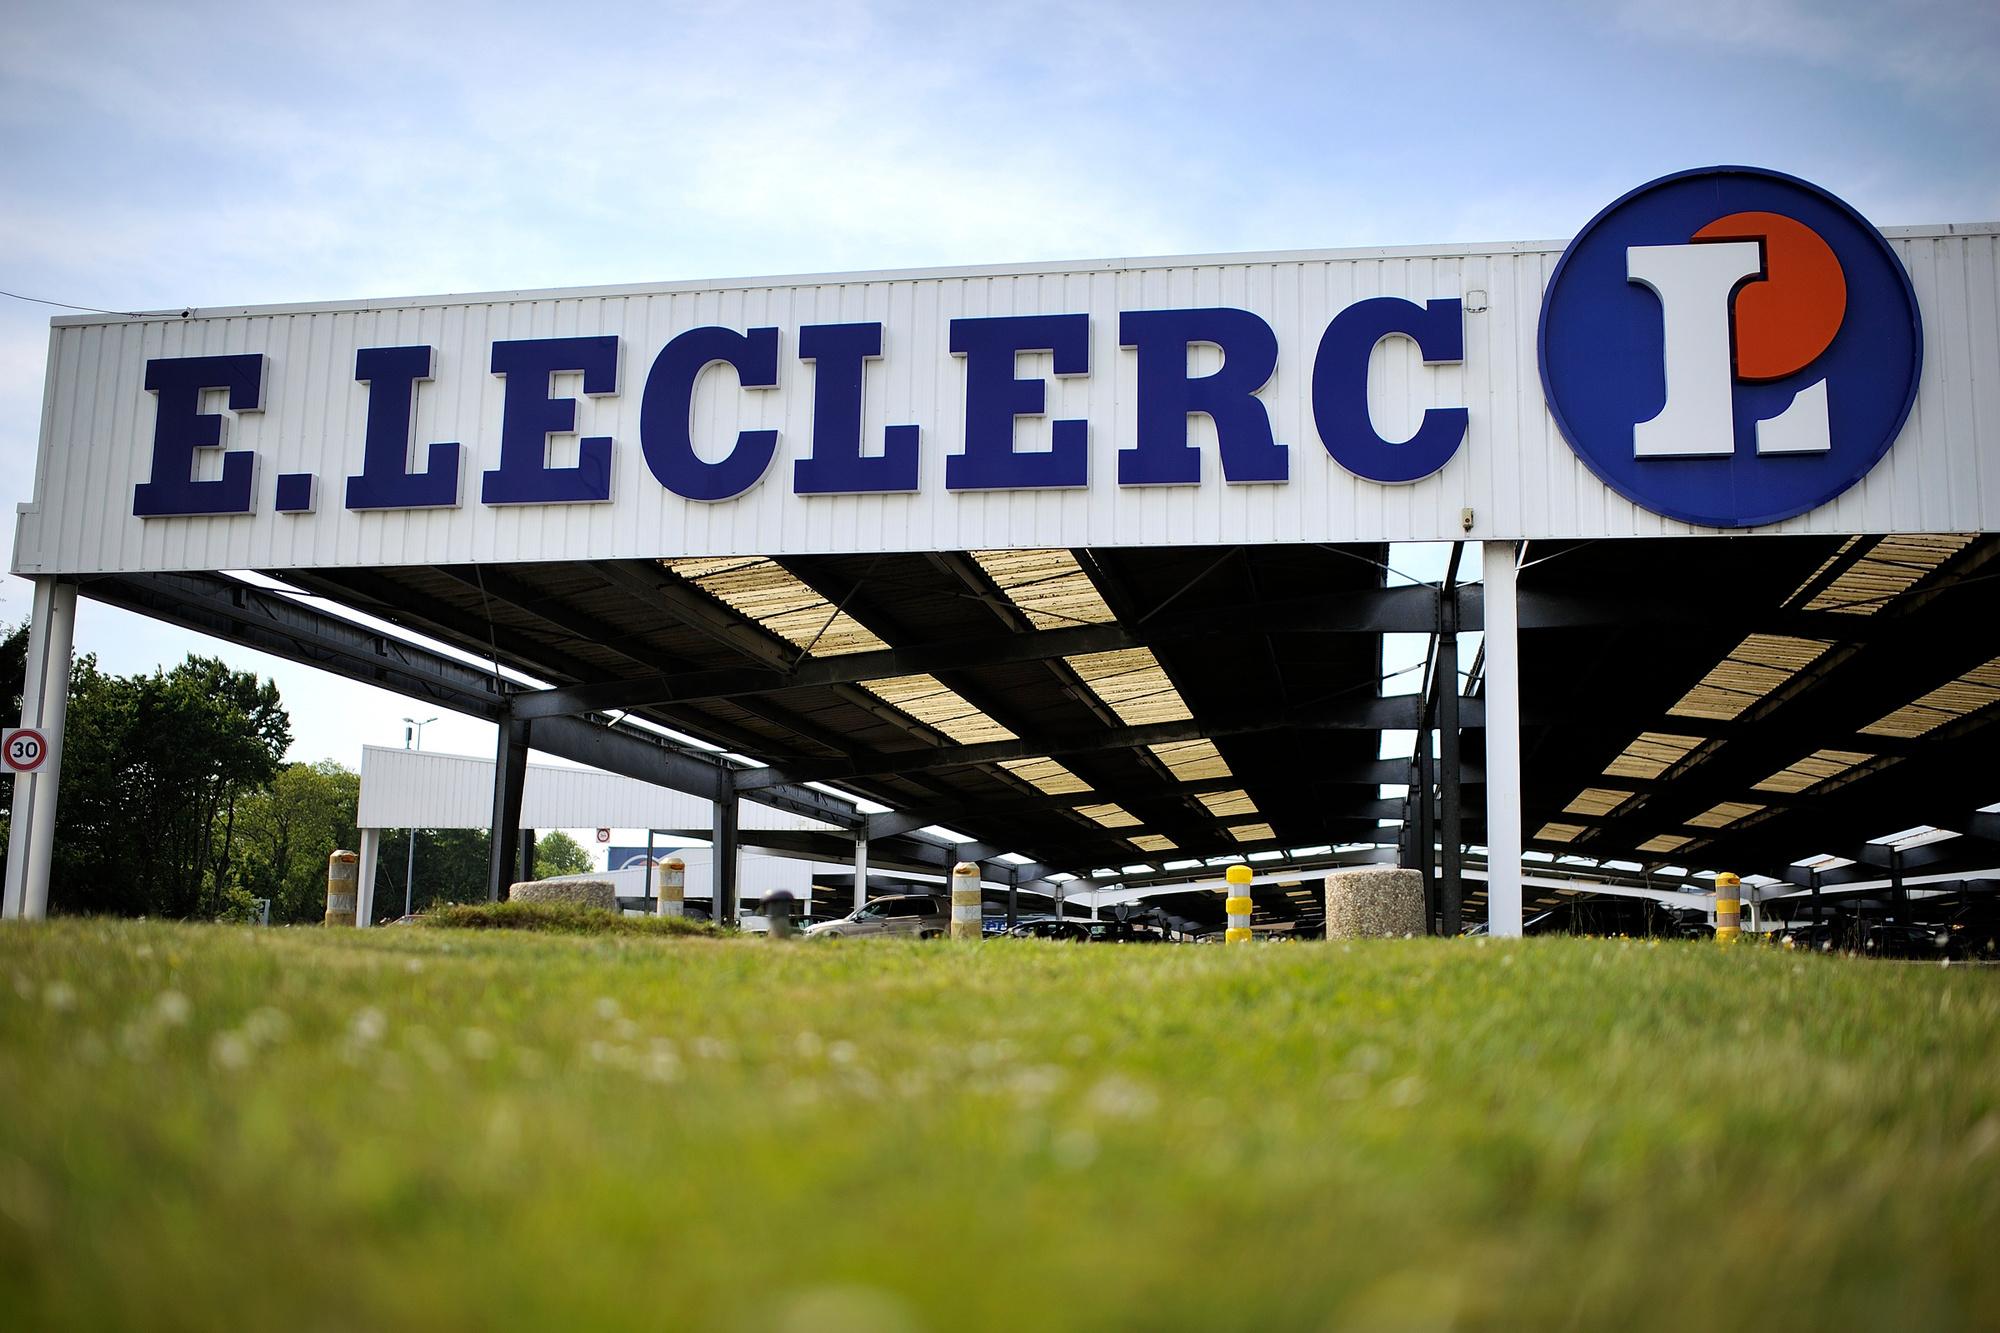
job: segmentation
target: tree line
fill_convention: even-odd
[[[51,913],[243,920],[256,917],[256,899],[269,899],[272,923],[304,923],[323,919],[327,857],[335,848],[357,849],[358,774],[334,761],[284,762],[292,739],[290,718],[274,682],[192,653],[180,665],[130,677],[102,673],[93,654],[77,658],[72,667],[49,898]],[[438,902],[484,899],[490,838],[485,830],[424,829],[417,836],[411,909],[419,912]],[[403,911],[410,830],[383,830],[376,886],[376,918],[392,919]],[[551,832],[536,843],[535,878],[588,871],[589,854],[566,834]],[[14,719],[21,716],[28,629],[23,624],[0,643],[0,683]],[[13,777],[0,777],[0,854],[9,840]]]

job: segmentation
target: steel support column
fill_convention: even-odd
[[[857,911],[865,907],[867,902],[867,885],[869,869],[869,836],[866,824],[855,836],[853,861],[854,877],[853,908]]]
[[[1439,604],[1438,698],[1439,772],[1439,827],[1440,855],[1438,897],[1443,934],[1453,936],[1462,933],[1464,892],[1462,868],[1462,794],[1463,772],[1460,750],[1460,694],[1457,638],[1460,628],[1456,576],[1463,545],[1455,545]]]
[[[373,910],[377,876],[379,872],[380,828],[364,828],[359,830],[357,877],[356,926],[365,928],[374,923]]]
[[[712,800],[711,919],[717,925],[733,924],[736,920],[739,865],[738,797],[729,770],[720,770]]]
[[[16,775],[4,893],[0,901],[0,916],[34,920],[46,917],[72,658],[77,585],[51,576],[35,577],[20,724],[43,732],[47,755],[36,772]]]
[[[1431,731],[1428,722],[1416,735],[1417,778],[1416,829],[1417,868],[1421,877],[1427,933],[1439,933],[1439,886],[1436,871],[1435,847],[1436,843],[1434,788],[1436,774]]]
[[[498,729],[492,826],[490,830],[488,901],[503,901],[511,884],[524,877],[519,872],[520,817],[531,725],[525,720],[508,717],[501,720]]]
[[[1511,542],[1483,543],[1487,838],[1488,852],[1488,927],[1494,937],[1519,937],[1522,932],[1522,855],[1523,851],[1517,585],[1517,546]]]

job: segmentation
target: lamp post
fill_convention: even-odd
[[[408,917],[412,913],[413,893],[414,861],[417,833],[417,829],[413,826],[409,831],[408,859],[406,865],[405,904],[404,916]],[[423,727],[439,719],[434,716],[420,721],[407,717],[402,719],[406,724],[406,750],[421,750],[421,734]]]

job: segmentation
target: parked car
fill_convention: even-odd
[[[1164,943],[1164,937],[1156,930],[1135,923],[1106,920],[1059,919],[1051,917],[1026,920],[1005,931],[1008,935],[1021,938],[1042,938],[1073,942],[1112,943]]]
[[[1952,941],[1949,929],[1934,925],[1876,923],[1863,928],[1860,949],[1866,954],[1878,957],[1917,959],[1933,959],[1945,957]]]
[[[1808,922],[1787,926],[1777,932],[1775,938],[1780,947],[1792,950],[1831,953],[1844,948],[1844,925],[1836,920],[1824,920],[1816,924]]]
[[[949,930],[949,915],[939,900],[927,895],[899,895],[878,898],[846,916],[817,923],[807,928],[805,934],[817,938],[892,936],[931,938],[943,936]]]

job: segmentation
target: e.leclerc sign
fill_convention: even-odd
[[[1606,485],[1651,512],[1715,529],[1767,524],[1824,504],[1868,473],[1897,437],[1914,397],[1923,347],[1908,275],[1878,231],[1825,190],[1773,172],[1730,166],[1669,176],[1634,190],[1595,218],[1565,251],[1544,294],[1537,353],[1547,405],[1567,443]],[[686,501],[719,505],[776,483],[801,496],[907,493],[918,489],[927,441],[943,436],[958,447],[941,458],[946,492],[1066,490],[1093,486],[1086,418],[1051,421],[1046,449],[1017,449],[1016,420],[1046,413],[1049,379],[1019,370],[1023,355],[1040,355],[1053,378],[1092,376],[1090,315],[1060,311],[950,318],[943,327],[949,354],[963,365],[961,420],[899,419],[865,440],[863,400],[885,354],[882,321],[803,323],[790,338],[774,325],[686,327],[641,350],[615,334],[493,339],[482,368],[505,384],[496,438],[476,442],[413,440],[414,404],[439,368],[431,343],[358,347],[351,373],[367,394],[349,470],[327,498],[355,512],[497,506],[582,506],[612,501],[613,450],[636,447],[653,482]],[[1224,486],[1284,484],[1292,479],[1292,449],[1275,435],[1265,391],[1282,353],[1271,319],[1231,305],[1120,309],[1117,339],[1136,359],[1135,438],[1115,456],[1117,487],[1192,487],[1205,479],[1189,419],[1207,416]],[[1352,476],[1390,488],[1438,473],[1467,440],[1469,406],[1427,407],[1406,439],[1385,439],[1369,410],[1369,367],[1385,338],[1411,339],[1427,367],[1459,363],[1467,353],[1461,296],[1353,298],[1308,334],[1310,421],[1318,446]],[[144,519],[253,514],[262,500],[255,450],[223,447],[221,416],[203,405],[218,390],[234,414],[265,409],[271,356],[253,353],[149,357],[142,382],[156,400],[148,476],[132,490],[132,513]],[[780,432],[742,428],[721,454],[699,448],[689,425],[699,382],[710,367],[729,367],[743,392],[777,387],[785,360],[812,364],[809,437],[782,481],[769,478]],[[549,437],[576,431],[578,399],[551,391],[555,376],[575,377],[585,399],[638,394],[637,440],[583,436],[573,463],[551,463]],[[290,470],[277,475],[269,502],[280,515],[312,514],[328,479]],[[646,360],[636,385],[620,373],[639,350]],[[206,480],[197,455],[214,448],[222,455]],[[1191,372],[1194,351],[1208,349],[1213,369]]]

